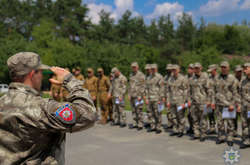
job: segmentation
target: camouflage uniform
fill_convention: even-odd
[[[130,104],[132,109],[133,123],[132,127],[136,127],[141,128],[143,127],[143,102],[141,105],[141,103],[137,105],[136,104],[137,102],[141,102],[143,99],[144,94],[145,90],[145,78],[144,74],[140,71],[135,72],[137,73],[131,73],[129,78],[129,82],[128,95],[130,98]],[[131,67],[138,67],[138,64],[136,63],[132,63]]]
[[[234,125],[234,119],[223,119],[222,116],[223,108],[227,108],[231,105],[233,105],[237,104],[237,99],[236,99],[238,95],[237,94],[237,83],[236,78],[232,75],[231,74],[225,75],[220,74],[218,77],[218,81],[216,82],[215,89],[215,95],[216,109],[216,113],[218,125],[218,140],[223,141],[225,140],[225,128],[224,121],[226,121],[228,126],[227,128],[228,132],[228,134],[227,141],[231,142],[233,141]],[[228,66],[230,65],[226,62],[222,62],[221,65],[222,66]]]
[[[165,92],[164,92],[165,94],[165,98],[166,96],[166,88],[169,82],[168,82],[171,76],[171,74],[172,64],[167,64],[166,69],[168,73],[167,74],[166,76],[165,74],[164,81],[164,88]],[[170,128],[172,127],[174,122],[173,121],[173,114],[172,114],[170,109],[167,109],[166,111],[166,115],[168,123],[167,125],[169,129]]]
[[[145,88],[144,95],[144,99],[146,99],[146,88],[147,84],[149,84],[150,77],[151,75],[147,72],[151,69],[151,65],[150,64],[146,64],[145,69],[147,73],[146,72],[145,79]],[[152,123],[152,114],[149,113],[151,113],[150,109],[148,105],[146,105],[146,113],[144,121],[145,126],[150,123]]]
[[[94,100],[93,101],[98,111],[97,104],[97,83],[98,80],[96,76],[92,75],[91,77],[87,77],[85,80],[84,85],[83,87],[87,89],[88,89],[89,92],[93,100],[93,97],[95,97],[96,99]],[[92,73],[93,75],[94,73],[94,72],[92,68],[88,68],[87,71]]]
[[[126,123],[126,113],[124,107],[125,109],[125,96],[126,92],[127,78],[123,75],[120,73],[121,74],[117,77],[113,77],[115,78],[112,80],[111,88],[110,86],[109,92],[112,96],[113,107],[114,119],[114,123],[116,124],[125,125]],[[120,71],[116,68],[113,68],[112,71],[112,73],[118,72]]]
[[[240,87],[241,105],[242,106],[241,110],[242,128],[242,141],[244,145],[250,145],[250,118],[248,118],[248,114],[250,110],[250,76],[248,76],[242,81],[241,82]],[[250,64],[247,66],[250,67]]]
[[[22,83],[11,83],[9,92],[7,94],[0,98],[0,114],[1,118],[0,123],[0,159],[1,165],[12,165],[16,164],[21,165],[64,165],[65,163],[64,157],[65,153],[65,138],[66,132],[72,132],[81,131],[90,127],[93,125],[96,119],[96,111],[88,92],[82,88],[82,82],[76,80],[70,73],[64,78],[62,86],[66,88],[71,92],[69,96],[69,102],[64,102],[60,103],[50,99],[45,99],[41,97],[39,92],[32,88]],[[8,61],[8,65],[10,72],[19,74],[16,68],[23,71],[28,68],[31,70],[36,69],[38,58],[39,56],[33,53],[26,52],[10,57]],[[23,57],[21,62],[15,59],[16,56],[21,56],[25,53],[25,58]],[[27,65],[23,65],[24,62]],[[23,72],[22,75],[26,75]],[[32,62],[36,65],[31,64]]]
[[[204,106],[211,100],[208,100],[209,96],[208,97],[209,89],[208,77],[207,73],[203,72],[202,71],[200,76],[195,74],[191,80],[190,83],[190,91],[187,93],[191,96],[188,97],[189,100],[191,97],[191,113],[193,121],[194,138],[205,138],[206,134],[207,125],[207,121],[206,119],[207,115],[208,114],[204,113]],[[201,69],[201,64],[199,63],[195,63],[194,65],[195,69],[196,67],[200,67]]]
[[[185,108],[178,110],[178,107],[184,105],[187,99],[187,93],[188,85],[184,76],[179,73],[177,77],[173,76],[171,76],[169,80],[167,85],[165,87],[165,95],[168,104],[169,102],[170,104],[170,109],[171,113],[173,116],[172,121],[173,119],[173,131],[174,135],[176,133],[182,134],[184,133],[185,125],[185,117],[184,119],[185,113]],[[175,65],[171,67],[174,69],[179,69],[179,66]]]
[[[146,83],[146,98],[149,102],[149,103],[148,107],[151,112],[150,111],[149,115],[153,115],[148,118],[153,120],[152,121],[150,124],[150,128],[152,128],[152,130],[161,130],[161,125],[162,121],[161,116],[161,112],[158,111],[158,102],[162,101],[162,100],[164,97],[164,81],[161,75],[157,73],[155,73],[150,76]],[[156,66],[152,65],[152,68]]]
[[[110,81],[108,77],[104,75],[101,75],[101,77],[98,77],[98,86],[97,84],[98,90],[98,97],[101,109],[102,121],[103,125],[104,124],[106,123],[108,118],[109,112],[108,100],[107,99],[108,93],[110,86]],[[103,69],[98,69],[98,72],[103,72]]]

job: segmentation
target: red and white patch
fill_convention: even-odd
[[[56,118],[57,116],[63,123],[70,124],[74,124],[75,122],[76,115],[75,112],[72,107],[68,104],[67,104],[63,106],[62,106],[57,109],[55,113],[56,114]]]

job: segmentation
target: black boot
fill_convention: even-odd
[[[227,141],[228,146],[232,147],[233,145],[233,141]]]
[[[177,132],[173,132],[168,135],[170,136],[177,136],[179,134]]]
[[[178,134],[177,137],[181,138],[184,134],[182,132]]]
[[[120,128],[122,128],[126,127],[126,124],[125,123],[121,123],[120,126]]]
[[[224,140],[221,140],[217,138],[216,143],[217,144],[221,144],[225,142]]]
[[[160,134],[162,131],[159,129],[158,128],[155,132],[157,133],[155,134]]]
[[[200,142],[205,142],[205,137],[201,137],[200,140]]]

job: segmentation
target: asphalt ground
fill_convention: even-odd
[[[121,128],[117,126],[110,126],[109,124],[104,126],[96,124],[95,126],[90,129],[78,133],[68,134],[66,141],[66,165],[141,165],[225,165],[223,156],[226,150],[230,149],[226,143],[218,145],[215,144],[216,136],[214,135],[210,136],[205,142],[201,142],[198,140],[193,141],[189,140],[190,137],[186,135],[181,138],[175,137],[170,137],[168,132],[162,132],[161,134],[147,133],[145,129],[141,131],[133,130],[127,128]],[[237,165],[250,165],[250,149],[239,150],[239,146],[235,143],[234,150],[239,152],[240,157]],[[131,113],[128,111],[128,123],[131,123]],[[236,143],[240,143],[240,138],[235,138]],[[163,117],[163,123],[167,122],[164,115]]]

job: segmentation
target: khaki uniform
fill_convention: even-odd
[[[146,98],[149,102],[149,103],[148,107],[150,112],[148,117],[149,119],[150,125],[152,129],[159,130],[161,129],[162,118],[161,117],[161,112],[158,111],[158,103],[160,100],[161,102],[164,97],[164,81],[161,75],[157,73],[156,74],[152,74],[146,82]]]
[[[132,110],[133,122],[133,126],[141,127],[142,129],[143,125],[143,106],[144,104],[137,103],[144,99],[143,98],[145,90],[145,76],[141,71],[137,71],[137,73],[134,73],[130,74],[129,83],[128,94],[130,97],[130,103]]]
[[[84,84],[84,85],[83,87],[87,89],[88,89],[89,92],[92,98],[95,97],[96,97],[96,99],[94,100],[93,100],[96,107],[97,107],[97,90],[97,86],[98,78],[94,76],[93,76],[89,78],[86,78]]]
[[[108,93],[110,86],[110,81],[108,77],[104,75],[102,77],[98,77],[98,86],[97,84],[98,90],[98,97],[101,109],[102,120],[105,124],[106,123],[108,118],[109,113],[108,98],[107,100],[108,94]]]
[[[185,125],[185,117],[184,119],[185,113],[185,108],[180,110],[178,110],[178,106],[179,107],[186,102],[187,98],[187,95],[188,85],[184,76],[180,74],[179,73],[177,77],[173,76],[171,76],[169,80],[167,85],[165,87],[165,96],[168,104],[169,102],[171,106],[170,109],[171,113],[173,116],[172,121],[173,119],[173,132],[176,133],[184,133]]]
[[[119,77],[114,77],[114,79],[112,81],[111,88],[110,86],[109,92],[112,96],[113,110],[114,115],[113,120],[114,118],[114,123],[119,124],[126,124],[126,113],[124,107],[125,109],[125,97],[127,86],[126,88],[127,83],[127,79],[124,75],[120,74]]]
[[[250,110],[250,79],[246,77],[241,83],[240,86],[240,94],[242,110],[241,114],[242,124],[242,138],[243,144],[250,145],[250,118],[248,118],[248,114]]]
[[[231,74],[225,75],[220,74],[218,77],[218,81],[216,82],[215,89],[215,95],[216,109],[216,113],[218,125],[218,139],[221,140],[225,140],[225,128],[224,121],[226,121],[228,125],[227,131],[228,129],[228,135],[227,139],[228,141],[232,141],[233,139],[233,135],[235,128],[234,123],[234,119],[222,119],[222,114],[223,108],[227,108],[231,105],[236,105],[237,103],[237,99],[238,95],[237,90],[237,83],[236,78],[232,75]]]
[[[188,94],[191,95],[187,98],[190,99],[191,97],[191,113],[193,121],[193,123],[194,137],[199,138],[204,138],[206,135],[207,124],[207,120],[206,119],[207,115],[208,114],[204,113],[204,108],[206,105],[206,104],[210,102],[209,91],[209,84],[208,77],[207,73],[203,72],[202,72],[200,76],[196,75],[194,75],[190,82],[190,88]]]
[[[64,165],[65,163],[64,157],[65,151],[65,132],[76,132],[92,127],[96,119],[96,110],[87,90],[82,89],[82,82],[76,80],[70,73],[63,82],[63,86],[71,92],[68,98],[68,102],[59,103],[51,99],[43,99],[38,92],[34,89],[21,83],[11,83],[9,92],[0,99],[0,159],[1,165],[57,165]]]
[[[75,77],[77,80],[84,81],[84,76],[81,74],[77,75],[75,75]]]

